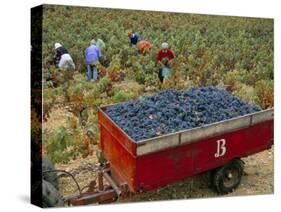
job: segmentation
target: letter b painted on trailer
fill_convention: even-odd
[[[226,151],[226,145],[225,147],[226,141],[225,139],[221,139],[216,141],[217,143],[217,151],[214,156],[215,156],[215,158],[221,157],[221,156],[225,155]]]

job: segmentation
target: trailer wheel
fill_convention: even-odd
[[[219,168],[215,171],[212,179],[213,183],[214,186],[218,193],[222,194],[226,194],[231,192],[236,188],[239,186],[243,174],[244,164],[243,166],[243,161],[239,159],[234,159],[225,165]]]
[[[64,206],[64,202],[63,198],[60,194],[58,190],[49,182],[44,180],[42,180],[42,205],[44,208],[51,207],[60,207]]]
[[[57,190],[59,185],[58,175],[57,177],[57,172],[45,172],[47,173],[43,173],[43,179],[47,181],[53,185]],[[50,160],[46,157],[44,156],[42,159],[42,172],[49,171],[53,171],[55,170],[54,166]]]

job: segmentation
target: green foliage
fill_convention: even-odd
[[[83,146],[80,140],[76,139],[73,135],[73,132],[72,132],[64,127],[60,127],[62,128],[55,129],[54,131],[49,137],[47,141],[46,146],[47,153],[50,159],[55,163],[66,163],[70,160],[73,159],[78,156],[83,152]]]
[[[111,82],[107,77],[102,78],[100,81],[99,81],[97,85],[98,87],[99,92],[102,93],[106,91]]]
[[[260,104],[262,108],[268,108],[273,107],[274,101],[273,91],[274,89],[273,85],[273,81],[261,80],[259,81],[257,81],[255,87],[256,85],[256,91],[258,99],[258,103]]]
[[[172,69],[181,73],[184,78],[188,76],[196,85],[217,85],[227,72],[235,70],[243,71],[247,85],[254,86],[255,82],[262,79],[273,80],[273,19],[267,19],[196,15],[169,13],[162,13],[142,11],[114,10],[95,8],[87,8],[56,6],[44,6],[43,54],[44,62],[43,66],[47,73],[51,66],[49,62],[53,51],[53,44],[58,41],[67,47],[73,57],[79,71],[83,74],[85,69],[83,58],[83,52],[92,38],[92,33],[95,32],[102,36],[107,46],[103,53],[103,60],[107,61],[109,70],[113,72],[124,70],[129,78],[147,86],[155,86],[156,82],[152,80],[158,72],[158,68],[156,64],[156,54],[159,49],[161,42],[167,41],[176,54],[176,58]],[[138,31],[144,39],[149,40],[153,46],[151,53],[145,56],[138,55],[136,48],[128,45],[127,32],[133,29]]]
[[[130,100],[134,98],[135,97],[133,93],[131,92],[126,91],[122,90],[116,90],[115,92],[114,90],[114,94],[113,98],[115,102],[122,102]]]
[[[246,85],[241,83],[241,85],[240,83],[238,87],[234,92],[234,94],[238,96],[242,99],[250,103],[257,104],[258,104],[258,98],[255,91],[254,87]]]

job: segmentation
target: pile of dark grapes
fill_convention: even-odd
[[[147,96],[139,98],[136,100],[107,107],[106,112],[113,121],[132,138],[137,141],[175,132],[181,130],[193,128],[220,121],[259,111],[261,110],[257,105],[249,104],[225,90],[214,87],[201,87],[199,88],[194,88],[184,91],[180,91],[168,89],[160,92],[152,96]]]

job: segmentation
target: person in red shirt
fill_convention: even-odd
[[[158,74],[160,82],[163,83],[164,78],[162,74],[162,70],[165,66],[166,67],[170,68],[171,65],[175,56],[174,52],[170,49],[168,43],[162,43],[161,45],[161,49],[157,54],[157,61],[160,66],[161,66],[159,70],[159,74]]]

